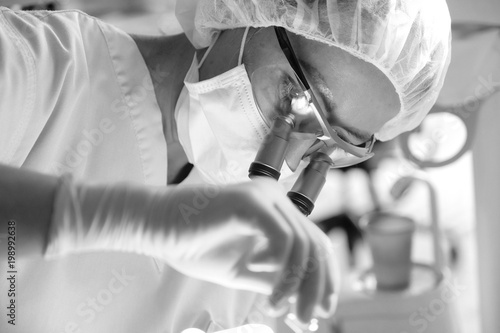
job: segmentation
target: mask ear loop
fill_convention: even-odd
[[[238,66],[242,64],[243,55],[244,51],[245,44],[250,27],[248,25],[245,29],[242,39],[240,47],[238,62]]]
[[[214,38],[214,39],[209,46],[202,57],[202,58],[199,62],[197,68],[200,69],[210,52],[214,46],[220,35],[220,31],[219,31]]]
[[[243,56],[245,44],[248,34],[250,27],[248,27],[250,26],[246,27],[243,35],[240,47],[239,55],[238,60],[238,65],[241,65],[242,63]],[[202,66],[207,57],[215,44],[220,34],[220,32],[218,32],[214,39],[204,54],[198,65],[198,69]]]

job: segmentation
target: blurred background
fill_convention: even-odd
[[[311,217],[334,241],[342,272],[343,280],[338,312],[334,317],[319,324],[320,332],[456,332],[479,333],[500,332],[500,285],[500,261],[496,259],[500,252],[500,242],[495,240],[500,233],[500,152],[499,148],[500,98],[500,0],[450,0],[449,4],[453,25],[453,57],[441,96],[425,122],[415,131],[390,142],[378,144],[376,157],[362,165],[342,170],[332,170]],[[110,23],[130,33],[152,35],[169,35],[183,32],[174,16],[175,0],[64,0],[58,1],[0,0],[1,5],[17,9],[79,9]],[[411,244],[412,267],[410,286],[395,290],[379,290],[373,280],[373,259],[361,218],[371,212],[387,212],[411,218],[416,225]],[[443,264],[436,266],[438,252],[443,254]],[[289,331],[290,327],[282,326],[280,331]],[[451,292],[455,297],[444,297]],[[427,272],[428,266],[435,270]]]

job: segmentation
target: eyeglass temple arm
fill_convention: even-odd
[[[309,91],[310,87],[301,68],[300,64],[295,54],[292,49],[290,42],[287,36],[285,28],[275,26],[275,32],[278,37],[278,41],[283,52],[290,63],[291,63],[296,74],[306,89]]]

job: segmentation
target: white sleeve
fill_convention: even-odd
[[[20,167],[41,135],[48,120],[54,116],[54,110],[61,109],[61,105],[69,105],[66,102],[85,92],[89,81],[89,73],[86,56],[91,38],[103,38],[95,19],[81,12],[72,10],[56,12],[40,11],[13,11],[0,6],[0,162]]]

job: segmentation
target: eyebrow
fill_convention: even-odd
[[[371,139],[372,135],[366,132],[360,130],[351,126],[346,125],[341,122],[335,114],[333,110],[337,109],[336,108],[336,104],[333,99],[333,94],[325,82],[325,79],[317,69],[309,63],[301,59],[299,61],[306,70],[312,74],[311,76],[314,84],[322,89],[318,89],[319,96],[325,104],[327,108],[327,112],[329,117],[331,117],[334,122],[339,124],[339,127],[345,131],[351,136],[360,141],[360,144],[368,141]],[[336,133],[340,135],[341,137],[341,133]]]

